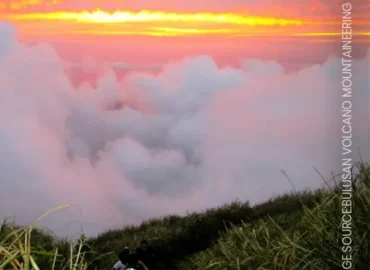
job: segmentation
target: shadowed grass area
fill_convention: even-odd
[[[45,269],[75,270],[90,269],[110,269],[117,259],[117,253],[126,246],[135,248],[142,239],[148,239],[159,253],[160,269],[200,270],[211,269],[217,270],[226,269],[262,269],[310,269],[314,270],[341,269],[342,246],[341,241],[342,197],[340,187],[325,189],[287,194],[252,207],[247,203],[236,202],[199,213],[191,213],[183,217],[173,215],[147,221],[138,226],[131,226],[118,230],[107,231],[96,237],[87,239],[83,236],[71,242],[66,239],[57,239],[49,232],[38,229],[17,227],[5,222],[0,229],[0,269],[14,269],[18,270]],[[367,269],[370,264],[369,228],[370,220],[370,170],[368,165],[359,164],[353,177],[352,196],[353,209],[352,216],[352,256],[354,265],[353,269]]]

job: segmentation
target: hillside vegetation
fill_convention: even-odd
[[[200,213],[193,213],[184,217],[172,216],[147,221],[138,226],[126,227],[120,230],[109,231],[90,239],[82,237],[73,243],[63,239],[57,239],[47,232],[30,228],[17,228],[5,222],[0,231],[0,269],[110,269],[117,259],[117,253],[126,246],[133,248],[143,239],[148,239],[160,254],[161,269],[197,270],[214,269],[252,269],[313,269],[318,270],[341,269],[341,232],[342,204],[340,188],[315,191],[287,194],[270,200],[262,204],[252,207],[247,203],[236,202]],[[354,176],[353,193],[353,217],[352,239],[354,269],[367,269],[370,264],[370,238],[368,234],[370,221],[370,170],[368,165],[360,164]]]
[[[273,218],[268,217],[249,223],[244,223],[238,227],[234,226],[220,237],[216,244],[204,251],[193,255],[181,264],[180,270],[190,269],[199,270],[212,269],[216,270],[227,269],[274,269],[279,270],[292,269],[315,269],[319,270],[342,269],[342,232],[341,228],[342,214],[342,200],[341,193],[338,189],[336,192],[321,192],[319,202],[312,208],[306,206],[300,211],[290,214],[282,214]],[[353,189],[352,237],[351,235],[353,251],[352,255],[353,269],[369,269],[370,261],[370,172],[368,167],[362,167],[360,174],[355,177]]]

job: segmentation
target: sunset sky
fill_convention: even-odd
[[[72,204],[72,208],[45,220],[45,224],[59,235],[72,235],[80,232],[80,224],[84,224],[84,231],[89,235],[171,213],[182,214],[228,203],[236,199],[257,203],[292,189],[292,185],[280,171],[285,170],[292,179],[297,190],[320,187],[324,183],[313,166],[327,179],[340,170],[341,30],[342,1],[333,0],[39,0],[0,1],[0,219],[13,216],[18,223],[28,223],[54,206]],[[352,21],[353,39],[351,54],[353,62],[353,159],[360,157],[370,160],[369,126],[370,3],[366,0],[352,0]]]
[[[162,0],[155,1],[141,0],[79,0],[9,0],[0,2],[0,16],[15,23],[18,27],[19,38],[27,42],[44,41],[52,43],[64,58],[76,61],[93,56],[96,62],[117,61],[117,52],[124,61],[137,65],[152,65],[161,64],[188,56],[203,54],[211,55],[221,65],[236,65],[241,57],[251,57],[269,60],[279,60],[289,69],[323,61],[338,48],[332,44],[339,41],[341,26],[341,0],[309,0],[305,1],[283,0],[192,0],[184,1]],[[369,21],[370,3],[365,0],[356,0],[351,2],[353,6],[353,25],[354,37],[361,48],[355,51],[358,56],[363,56],[369,43]]]

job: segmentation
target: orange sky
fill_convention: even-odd
[[[15,22],[18,26],[20,34],[25,36],[86,35],[175,36],[201,36],[210,35],[240,37],[260,35],[276,35],[280,36],[301,35],[310,35],[331,36],[336,32],[340,32],[341,1],[319,0],[296,1],[238,0],[225,1],[221,0],[191,0],[185,1],[161,0],[151,1],[90,0],[8,0],[0,2],[0,15],[4,18]],[[370,12],[369,4],[364,0],[352,1],[356,35],[369,34],[369,20],[367,16]]]
[[[17,25],[19,38],[29,42],[46,41],[53,44],[56,49],[69,59],[76,59],[82,55],[88,55],[96,59],[116,60],[118,54],[125,61],[131,61],[154,64],[193,55],[207,54],[228,64],[241,58],[254,57],[272,60],[294,61],[321,62],[338,47],[340,40],[342,1],[338,0],[207,0],[189,0],[185,1],[169,0],[4,0],[0,2],[0,17],[10,21]],[[370,3],[366,0],[352,0],[354,40],[359,48],[357,52],[361,56],[369,45],[370,21]],[[141,52],[145,52],[145,57],[139,55],[139,47]]]

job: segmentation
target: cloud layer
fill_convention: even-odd
[[[319,187],[322,183],[312,166],[316,166],[326,177],[340,169],[340,59],[330,59],[322,65],[316,65],[298,72],[286,74],[280,65],[274,62],[263,62],[257,59],[243,60],[239,69],[227,68],[220,69],[210,57],[206,56],[185,59],[165,66],[155,75],[137,71],[129,73],[118,80],[113,67],[122,68],[122,64],[107,66],[95,85],[84,84],[77,86],[72,84],[65,70],[68,65],[58,56],[50,45],[44,44],[28,47],[15,41],[15,29],[9,24],[0,22],[0,218],[15,216],[17,222],[24,223],[35,219],[45,211],[60,204],[74,204],[72,208],[48,217],[43,223],[61,235],[70,235],[77,232],[81,223],[88,234],[95,234],[103,230],[139,222],[145,219],[170,213],[183,213],[219,205],[237,198],[255,203],[292,188],[289,182],[279,170],[285,170],[292,177],[296,189]],[[365,59],[355,63],[354,70],[355,78],[356,130],[354,147],[362,147],[364,157],[370,152],[367,137],[368,127],[369,81],[367,77],[370,53]],[[124,64],[123,69],[132,69]]]

